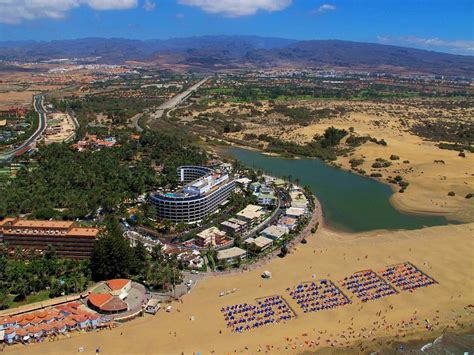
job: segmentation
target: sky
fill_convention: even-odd
[[[455,54],[474,55],[474,0],[279,0],[0,0],[0,41],[72,39],[90,37],[116,37],[138,39],[160,39],[206,35],[255,35],[305,40],[318,39],[335,39],[399,45],[446,52]]]

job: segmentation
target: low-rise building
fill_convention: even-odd
[[[247,222],[240,220],[236,218],[230,218],[220,224],[220,228],[226,232],[232,235],[241,235],[246,231],[248,226]]]
[[[258,204],[260,205],[269,206],[273,206],[277,205],[277,202],[278,200],[276,196],[269,194],[264,194],[262,193],[258,195],[257,200]]]
[[[248,205],[248,206],[238,213],[236,217],[250,225],[254,224],[260,221],[265,215],[264,210],[263,212],[263,207],[255,205]]]
[[[246,189],[247,189],[249,185],[252,181],[252,180],[246,177],[242,177],[244,178],[240,178],[236,180],[235,179],[236,184],[237,184]]]
[[[195,244],[200,247],[204,247],[221,245],[227,243],[226,232],[222,231],[215,227],[210,228],[206,229],[197,234],[195,240]]]
[[[232,264],[238,262],[238,260],[243,260],[247,257],[247,252],[244,250],[240,248],[236,247],[233,247],[228,249],[222,250],[217,252],[217,260],[220,262],[225,261],[230,264]]]
[[[277,225],[273,225],[268,227],[261,232],[262,236],[273,240],[277,240],[281,238],[285,235],[289,233],[289,231],[287,227]]]
[[[291,201],[291,207],[307,209],[308,201],[304,193],[299,191],[293,191],[290,193]]]
[[[256,238],[249,238],[245,240],[245,244],[247,244],[250,248],[251,249],[260,252],[272,246],[273,244],[273,240],[263,236],[260,236]]]
[[[279,220],[278,225],[279,225],[283,226],[289,229],[290,231],[295,229],[297,225],[297,219],[293,217],[288,216],[284,216]]]
[[[262,184],[258,182],[254,182],[249,185],[250,189],[254,192],[258,192],[260,189],[261,185]]]
[[[291,207],[286,210],[285,214],[290,217],[299,218],[306,214],[306,210],[302,208],[300,208]]]

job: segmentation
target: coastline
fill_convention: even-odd
[[[203,353],[256,352],[287,353],[312,352],[326,348],[332,350],[349,346],[354,348],[360,341],[377,346],[379,340],[403,341],[431,336],[445,330],[460,332],[474,322],[474,311],[464,308],[472,302],[474,282],[468,265],[472,265],[472,235],[474,224],[434,227],[411,231],[375,231],[368,233],[336,233],[322,226],[315,234],[310,236],[307,244],[299,244],[284,258],[277,258],[264,265],[249,271],[209,278],[198,283],[195,288],[180,301],[171,303],[173,310],[169,313],[161,311],[155,316],[140,318],[112,330],[98,333],[73,334],[71,338],[28,346],[34,354],[75,353],[79,347],[84,347],[88,352],[99,347],[106,353],[127,354],[147,353],[166,354],[190,353],[199,351]],[[285,290],[299,282],[310,280],[312,274],[319,278],[328,278],[336,282],[353,271],[369,269],[378,270],[386,265],[406,261],[411,262],[436,280],[438,284],[408,292],[404,292],[375,301],[362,303],[352,296],[352,304],[331,310],[311,313],[303,313]],[[297,313],[297,317],[289,322],[238,334],[230,332],[219,310],[222,306],[252,301],[257,298],[273,294],[281,294]],[[268,280],[263,280],[260,276],[263,270],[269,270],[273,276]],[[20,345],[7,349],[13,353],[21,353],[26,349]],[[424,319],[429,319],[435,330],[427,333]],[[219,292],[236,288],[235,292],[219,298]],[[315,347],[304,342],[311,340],[320,343]],[[145,339],[154,339],[152,347]],[[409,327],[402,327],[403,322],[409,322]],[[416,320],[410,323],[414,315]]]
[[[462,216],[459,209],[453,209],[449,210],[437,208],[428,208],[425,206],[415,207],[403,201],[403,198],[397,196],[398,192],[394,185],[384,180],[383,180],[358,173],[352,169],[344,167],[342,164],[332,164],[325,161],[319,160],[328,166],[363,177],[382,184],[389,187],[392,191],[392,195],[389,199],[390,204],[399,212],[408,215],[427,217],[427,216],[444,217],[448,222],[457,223],[470,223],[474,221],[468,216]],[[228,147],[212,147],[212,149],[228,157],[232,157],[232,155],[225,151],[229,147],[234,147],[256,152],[269,157],[288,159],[317,159],[319,158],[305,157],[288,157],[275,153],[266,153],[262,150],[247,146],[230,142]],[[343,232],[348,230],[338,229],[334,226],[329,227]]]

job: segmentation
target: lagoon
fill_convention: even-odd
[[[400,212],[392,206],[389,200],[394,191],[389,186],[369,178],[357,175],[328,165],[318,159],[310,159],[306,158],[296,159],[269,156],[258,152],[236,147],[232,147],[225,150],[245,165],[272,175],[280,177],[291,177],[294,182],[297,178],[302,186],[309,186],[321,203],[326,224],[331,227],[353,232],[358,232],[382,229],[417,229],[430,226],[445,225],[449,223],[446,218],[438,216],[408,214]]]

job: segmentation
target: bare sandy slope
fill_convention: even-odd
[[[350,169],[349,161],[354,158],[358,159],[362,158],[366,161],[359,167],[365,170],[369,175],[373,172],[380,172],[383,176],[380,180],[385,181],[387,177],[401,175],[410,185],[403,194],[399,193],[394,194],[392,198],[393,204],[400,209],[409,212],[444,214],[449,217],[465,221],[474,221],[474,200],[464,198],[469,193],[474,192],[474,155],[467,153],[465,158],[458,156],[458,151],[443,150],[438,148],[434,142],[424,140],[403,130],[394,122],[387,120],[386,125],[378,126],[374,125],[375,120],[380,121],[380,117],[375,117],[363,114],[352,114],[349,121],[336,122],[334,126],[347,129],[352,126],[359,135],[370,135],[379,139],[384,139],[388,145],[384,146],[369,142],[357,148],[354,154],[348,157],[339,157],[337,162],[345,168]],[[392,161],[392,166],[380,169],[370,168],[377,158],[389,160],[392,154],[399,156],[399,160]],[[321,123],[301,130],[303,134],[312,136],[323,131],[329,125]],[[455,196],[448,196],[450,191],[455,192]],[[443,163],[434,161],[445,161]]]
[[[362,158],[366,161],[356,168],[362,168],[369,175],[375,172],[383,173],[380,181],[386,182],[388,177],[400,175],[410,184],[405,193],[395,193],[391,201],[400,210],[413,213],[425,213],[442,214],[450,218],[468,222],[474,222],[474,199],[465,199],[466,194],[474,193],[474,154],[467,152],[465,158],[460,157],[457,151],[439,149],[434,142],[423,139],[411,133],[399,122],[402,116],[410,125],[418,121],[414,118],[418,115],[430,116],[430,111],[425,107],[419,109],[401,104],[395,108],[391,105],[360,102],[339,102],[318,103],[328,107],[343,105],[354,110],[342,117],[322,119],[305,127],[267,122],[261,125],[246,123],[244,131],[229,135],[243,140],[244,133],[265,134],[301,144],[309,143],[316,134],[322,135],[327,128],[331,126],[342,129],[354,128],[355,133],[360,136],[369,135],[379,140],[384,139],[388,145],[384,146],[369,142],[356,148],[354,153],[346,157],[339,157],[336,163],[346,169],[350,169],[349,160]],[[465,120],[472,119],[472,110],[463,110],[443,111],[448,120],[456,121],[461,117]],[[392,154],[399,156],[400,160],[392,162],[392,167],[372,170],[371,166],[378,157],[389,161]],[[310,107],[315,103],[303,103],[299,105]],[[455,196],[447,196],[450,191],[455,192]],[[434,161],[445,161],[440,163]]]
[[[248,273],[212,278],[200,282],[191,293],[184,298],[184,303],[173,303],[173,312],[168,313],[161,311],[154,317],[147,317],[133,321],[113,330],[86,334],[75,334],[69,339],[32,345],[26,348],[20,346],[8,349],[12,352],[29,352],[37,354],[75,353],[81,345],[89,354],[99,347],[104,354],[190,354],[194,352],[223,354],[237,352],[254,353],[258,351],[276,353],[292,353],[330,346],[353,346],[353,342],[389,336],[407,337],[414,334],[418,336],[426,333],[424,320],[428,319],[436,330],[462,323],[466,326],[472,326],[474,315],[471,308],[465,307],[474,300],[473,255],[474,223],[463,225],[436,227],[414,231],[378,232],[359,234],[345,234],[324,229],[311,237],[308,244],[299,246],[297,250],[283,259],[276,259],[263,268]],[[387,265],[409,260],[440,283],[411,292],[404,292],[375,301],[363,304],[346,292],[353,300],[353,304],[334,310],[304,314],[293,300],[289,298],[286,289],[302,281],[311,280],[313,273],[318,278],[329,278],[336,281],[356,271],[371,268],[377,271]],[[282,294],[297,314],[297,318],[284,324],[272,325],[242,334],[230,333],[219,310],[223,306],[252,301],[257,298],[274,294]],[[273,279],[262,280],[259,275],[265,270],[272,271]],[[229,290],[233,288],[239,289],[234,294],[218,297],[219,292]],[[405,329],[400,322],[408,322],[413,321]],[[320,345],[310,347],[311,341]]]

